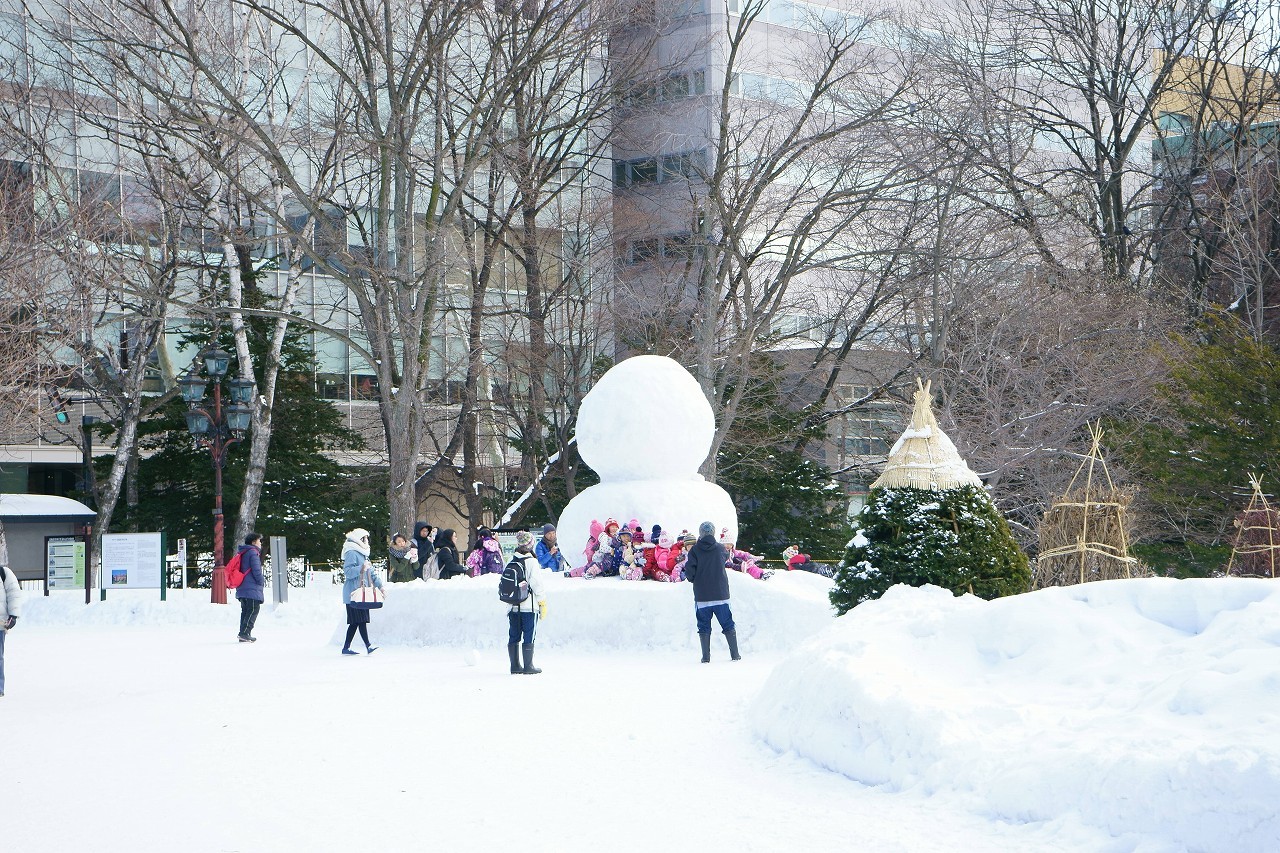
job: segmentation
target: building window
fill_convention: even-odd
[[[674,0],[671,10],[672,18],[680,18],[703,14],[705,13],[705,0]]]
[[[650,157],[614,162],[614,187],[626,187],[644,184],[659,183],[680,178],[695,178],[703,174],[707,166],[707,152],[703,150],[672,153],[659,157]]]
[[[347,377],[341,374],[325,373],[316,373],[316,385],[318,396],[327,400],[347,400],[349,396]]]
[[[633,266],[660,260],[673,262],[686,261],[694,255],[694,235],[687,233],[675,233],[655,237],[623,242],[618,245],[618,259],[622,266]]]
[[[669,75],[658,82],[642,82],[631,87],[626,91],[625,103],[632,107],[647,107],[659,102],[675,102],[697,95],[703,95],[706,91],[706,75],[705,70],[700,69],[692,72],[682,72]]]
[[[351,378],[351,400],[376,400],[378,392],[376,376],[369,374],[360,374],[352,373]]]
[[[872,407],[847,413],[841,417],[839,451],[846,465],[850,457],[887,456],[896,437],[902,428],[901,418],[893,412]]]

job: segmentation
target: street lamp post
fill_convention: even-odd
[[[189,407],[185,415],[188,429],[192,436],[211,452],[215,485],[214,530],[214,566],[211,588],[212,603],[226,604],[227,600],[224,555],[224,521],[222,501],[222,470],[225,465],[227,452],[232,445],[242,440],[250,425],[252,410],[248,404],[252,399],[254,384],[251,380],[236,378],[229,381],[231,404],[223,408],[221,385],[229,370],[231,355],[215,346],[209,346],[201,352],[199,360],[203,361],[206,375],[200,375],[198,363],[179,381],[182,397]],[[205,397],[211,379],[213,385],[212,406],[207,405]]]

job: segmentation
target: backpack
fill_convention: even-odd
[[[516,555],[506,566],[501,575],[498,588],[499,599],[510,605],[517,606],[524,602],[529,596],[529,591],[525,576],[524,560]]]
[[[434,551],[423,566],[422,575],[422,580],[438,579],[440,575],[439,558],[439,551]]]
[[[228,562],[224,568],[226,580],[226,586],[229,588],[239,588],[247,574],[241,567],[243,551],[238,551]]]

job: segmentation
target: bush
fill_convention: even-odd
[[[971,593],[985,599],[1026,592],[1030,585],[1029,564],[1005,521],[985,491],[972,485],[938,491],[909,488],[873,489],[857,522],[858,530],[837,570],[830,598],[840,615],[865,601],[880,597],[891,586],[902,583],[914,586],[934,584],[958,594]]]

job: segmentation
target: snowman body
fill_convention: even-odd
[[[677,362],[667,357],[646,355],[629,358],[610,369],[584,398],[578,413],[576,435],[579,452],[585,462],[600,476],[601,482],[579,493],[562,512],[557,529],[563,554],[580,554],[587,541],[591,520],[638,518],[645,529],[657,523],[674,536],[685,530],[696,532],[699,523],[710,520],[717,530],[727,527],[736,540],[738,516],[727,491],[704,480],[697,470],[710,450],[715,428],[713,412],[695,379]],[[661,401],[661,405],[635,406],[635,399]]]

